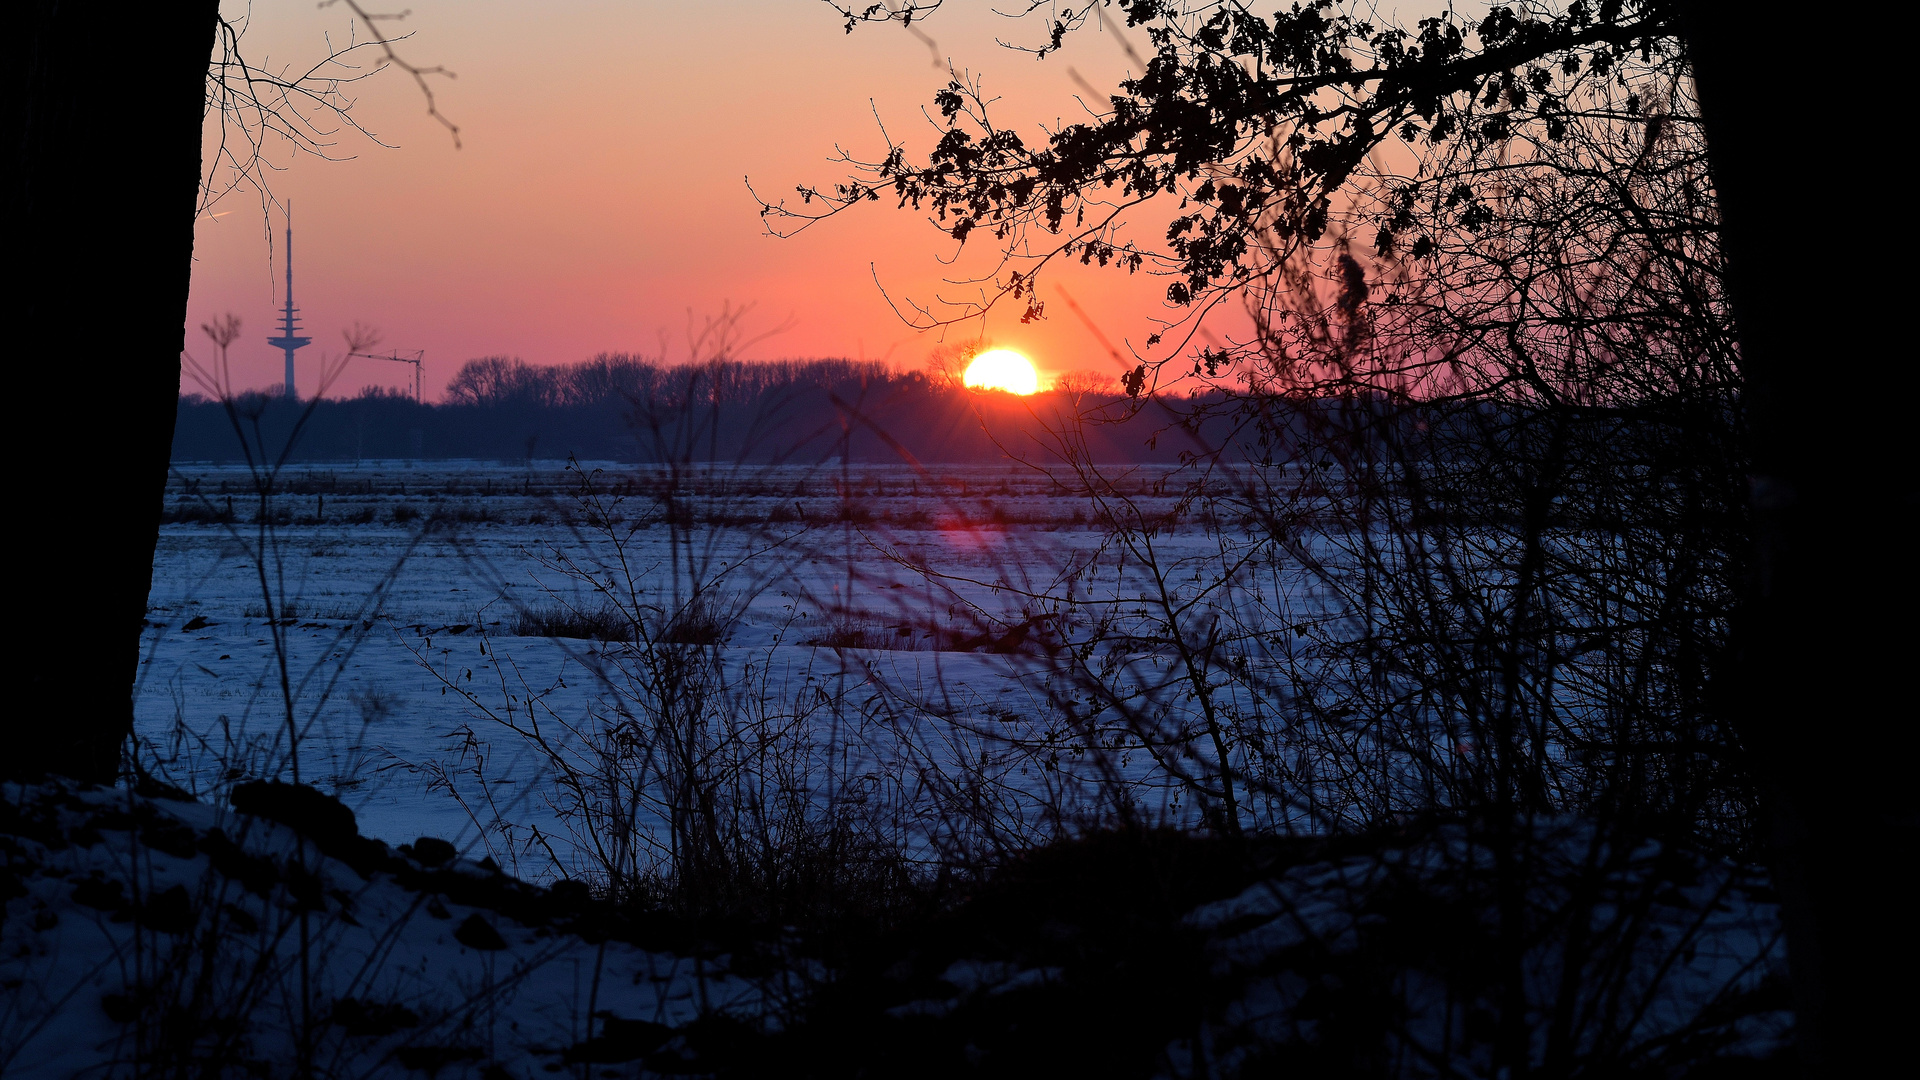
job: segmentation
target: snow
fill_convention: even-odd
[[[501,732],[462,690],[497,714],[513,706],[578,720],[618,694],[600,645],[512,634],[517,611],[562,606],[594,611],[600,604],[587,582],[615,577],[644,604],[672,603],[692,579],[715,580],[740,611],[724,659],[736,687],[756,678],[776,697],[819,685],[853,697],[839,716],[916,695],[944,717],[1042,716],[1053,706],[1044,665],[1001,654],[937,651],[928,633],[947,625],[961,638],[980,633],[970,609],[1017,626],[1036,593],[1053,590],[1100,545],[1101,534],[1081,523],[1084,500],[1062,497],[1049,480],[1021,466],[924,471],[875,465],[843,470],[783,467],[692,477],[690,503],[708,518],[675,547],[675,533],[660,524],[624,531],[659,508],[637,493],[619,503],[621,545],[585,523],[572,487],[581,475],[544,462],[529,468],[467,463],[370,463],[361,468],[288,473],[274,504],[289,520],[267,531],[249,520],[249,474],[237,467],[181,467],[168,498],[178,517],[223,510],[232,495],[238,524],[192,521],[162,527],[136,704],[136,730],[155,769],[186,790],[216,795],[235,778],[291,776],[289,726],[299,731],[300,778],[348,801],[368,834],[397,843],[437,835],[536,877],[552,872],[538,856],[500,842],[494,824],[503,819],[564,835],[541,786],[543,757]],[[1219,550],[1206,530],[1186,527],[1156,541],[1170,568]],[[886,649],[806,646],[839,622],[855,622]],[[1111,597],[1145,594],[1149,585],[1135,565],[1082,585]],[[1166,512],[1162,468],[1129,473],[1143,512]],[[287,723],[276,633],[286,657],[295,721]],[[596,482],[616,489],[645,471],[609,467]],[[441,768],[469,781],[465,804],[450,797]],[[903,752],[887,745],[853,748],[880,763]],[[929,741],[962,755],[964,738],[945,730]],[[262,580],[278,614],[294,613],[284,626],[269,624]],[[865,520],[838,522],[846,491]],[[808,519],[763,524],[789,506]],[[484,743],[485,777],[476,776],[479,759],[469,729]],[[935,568],[933,580],[903,562]]]
[[[1452,825],[1400,848],[1299,866],[1187,914],[1185,923],[1207,933],[1213,978],[1241,991],[1201,1034],[1206,1059],[1227,1076],[1255,1049],[1316,1037],[1310,996],[1338,986],[1342,959],[1357,973],[1387,957],[1406,965],[1393,1006],[1403,1011],[1394,1027],[1406,1058],[1396,1075],[1490,1074],[1491,1060],[1470,1060],[1474,1040],[1462,1036],[1472,1014],[1498,1009],[1488,985],[1479,991],[1457,969],[1498,962],[1499,950],[1516,942],[1533,1060],[1607,1052],[1654,1062],[1677,1047],[1723,1042],[1757,1058],[1781,1051],[1790,1042],[1791,1016],[1782,1006],[1730,1007],[1745,995],[1764,996],[1784,975],[1785,958],[1779,918],[1765,881],[1748,868],[1647,843],[1628,853],[1613,852],[1591,822],[1545,820],[1511,840],[1523,885],[1517,912],[1507,913],[1492,890],[1495,839]],[[1449,938],[1474,950],[1448,961]],[[1406,939],[1409,925],[1422,928],[1413,942]]]
[[[0,786],[0,846],[8,892],[0,935],[0,1068],[8,1077],[134,1076],[188,1061],[209,1075],[290,1075],[303,1057],[323,1076],[529,1077],[588,1063],[623,1066],[615,1075],[711,1074],[716,1066],[701,1026],[722,1023],[728,1045],[779,1046],[780,1033],[811,1022],[808,1002],[863,975],[831,969],[767,928],[719,942],[658,917],[623,918],[588,901],[523,885],[484,862],[430,863],[370,841],[311,835],[219,806],[60,784]],[[1167,1024],[1160,1075],[1230,1077],[1318,1043],[1386,1048],[1392,1076],[1493,1075],[1485,1017],[1504,1007],[1497,958],[1516,942],[1530,1058],[1653,1067],[1719,1054],[1766,1058],[1786,1044],[1791,1018],[1766,992],[1783,970],[1778,914],[1752,871],[1706,856],[1648,845],[1616,853],[1589,824],[1567,819],[1504,834],[1518,847],[1520,910],[1505,915],[1486,870],[1491,839],[1453,826],[1374,844],[1368,853],[1304,859],[1177,915],[1171,936],[1085,937],[1054,912],[1045,924],[935,922],[882,944],[880,986],[846,996],[871,1012],[826,1012],[828,1027],[791,1045],[855,1068],[870,1036],[893,1047],[1005,1046],[1021,1030],[1043,1032],[1129,978],[1129,949],[1181,942],[1205,961],[1185,983],[1121,985],[1121,993],[1178,996],[1176,1013],[1198,1019]],[[913,979],[914,964],[945,964],[931,984]],[[1147,911],[1153,898],[1122,896],[1104,902]]]
[[[38,825],[21,829],[9,861],[23,889],[9,901],[0,940],[0,978],[7,1022],[0,1040],[0,1071],[17,1078],[110,1075],[139,1056],[149,1063],[166,1052],[165,1032],[110,1022],[112,1002],[148,999],[188,1013],[201,1038],[192,1057],[285,1063],[294,1060],[302,1009],[316,1018],[312,1057],[322,1075],[407,1076],[402,1048],[453,1054],[441,1076],[476,1075],[489,1062],[532,1076],[587,1038],[590,1013],[678,1028],[715,1011],[763,1016],[781,980],[733,976],[727,957],[647,949],[614,938],[593,943],[566,930],[564,920],[532,926],[466,898],[524,895],[498,873],[469,862],[432,872],[398,854],[365,875],[303,841],[288,827],[204,804],[149,800],[122,790],[7,786],[3,797]],[[413,1021],[376,1036],[326,1018],[342,998],[409,1015]],[[228,837],[267,877],[258,889],[216,867],[212,829]],[[88,881],[114,883],[136,904],[119,912],[88,907]],[[499,934],[500,949],[471,948],[457,937],[464,922],[476,918]],[[186,916],[168,924],[153,913],[174,887],[186,890]],[[463,878],[480,886],[462,889],[449,878]]]
[[[691,1025],[715,1016],[776,1033],[819,988],[847,975],[777,949],[739,965],[729,945],[608,939],[554,916],[519,920],[537,883],[576,873],[548,759],[501,723],[535,716],[588,729],[634,700],[621,645],[514,635],[517,613],[561,605],[596,611],[595,582],[627,589],[640,604],[671,605],[699,578],[738,611],[721,657],[721,711],[741,723],[757,708],[804,721],[791,737],[797,786],[974,782],[1010,822],[1074,802],[1105,781],[1064,742],[1058,765],[1000,752],[1008,730],[1038,747],[1083,690],[1039,654],[972,650],[1046,612],[1038,598],[1072,589],[1128,620],[1164,587],[1176,605],[1202,586],[1230,537],[1191,521],[1153,536],[1159,579],[1084,523],[1084,504],[1021,467],[917,471],[901,467],[774,468],[690,477],[702,523],[679,534],[656,521],[638,470],[607,470],[612,483],[636,482],[612,531],[588,526],[558,465],[374,464],[289,475],[283,525],[250,524],[243,469],[182,468],[168,505],[223,510],[229,493],[241,522],[230,527],[183,511],[161,532],[135,709],[146,766],[204,802],[154,802],[122,791],[10,790],[58,819],[53,842],[18,829],[25,892],[7,900],[0,1069],[10,1077],[109,1073],[131,1053],[137,1027],[112,1022],[103,1003],[133,987],[212,988],[198,1006],[236,1013],[235,1053],[281,1064],[293,1059],[300,997],[345,1011],[314,1048],[332,1075],[476,1075],[493,1064],[519,1075],[685,1049]],[[1783,968],[1778,915],[1752,869],[1650,844],[1617,852],[1588,823],[1529,821],[1513,836],[1529,874],[1516,912],[1485,893],[1497,861],[1490,837],[1447,828],[1264,871],[1178,917],[1202,957],[1206,1021],[1165,1046],[1166,1075],[1225,1075],[1326,1035],[1324,1006],[1366,973],[1391,967],[1395,1075],[1492,1074],[1476,1025],[1491,1008],[1476,962],[1515,939],[1534,1059],[1616,1050],[1642,1065],[1699,1044],[1765,1057],[1788,1038],[1786,1012],[1760,1002]],[[940,958],[877,1004],[870,1023],[963,1025],[1081,991],[1073,964],[992,947]],[[407,860],[363,874],[279,826],[224,809],[234,783],[294,776],[289,728],[299,734],[298,777],[350,805],[362,834],[397,846],[423,836],[447,838],[468,857],[435,871]],[[1108,682],[1167,731],[1197,723],[1171,658],[1117,630],[1107,637]],[[1106,758],[1159,823],[1192,824],[1177,778],[1123,747]],[[183,937],[97,907],[111,883],[145,899],[184,889],[199,920]],[[273,887],[257,893],[215,864],[214,828],[276,869]],[[1132,471],[1128,498],[1146,516],[1171,511],[1162,469]],[[1215,705],[1256,717],[1261,705],[1228,682]],[[418,1022],[373,1035],[383,1016],[395,1005]],[[560,845],[558,862],[523,840],[531,827]],[[1310,587],[1287,596],[1300,620],[1316,615]],[[305,863],[320,881],[299,896],[289,867]],[[297,972],[303,923],[310,971]]]

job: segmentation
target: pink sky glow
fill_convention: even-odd
[[[830,8],[813,0],[732,0],[724,4],[607,1],[533,5],[491,0],[419,0],[400,27],[415,34],[399,48],[415,64],[443,64],[459,78],[434,82],[443,112],[460,125],[464,148],[456,150],[403,73],[389,70],[357,88],[354,117],[394,149],[342,131],[329,162],[273,146],[272,193],[294,205],[296,297],[314,344],[300,353],[299,392],[311,395],[320,353],[339,354],[342,330],[357,321],[380,329],[383,348],[426,349],[429,400],[465,359],[498,353],[550,365],[623,350],[685,360],[688,319],[750,303],[749,331],[793,324],[747,352],[748,358],[862,356],[917,368],[940,341],[900,323],[873,278],[900,299],[966,295],[943,280],[981,269],[986,246],[951,266],[952,246],[917,214],[880,203],[786,240],[766,236],[745,180],[769,197],[845,175],[829,160],[838,144],[857,156],[875,157],[883,146],[875,116],[921,160],[937,134],[922,112],[947,77],[945,61],[983,77],[1004,119],[1035,142],[1047,126],[1084,117],[1070,68],[1104,92],[1132,66],[1113,33],[1088,33],[1045,62],[996,46],[995,37],[1027,43],[1042,31],[1039,20],[1006,20],[983,3],[952,4],[925,23],[940,55],[897,26],[866,26],[848,36]],[[246,323],[230,357],[239,387],[279,383],[282,356],[265,344],[280,295],[279,214],[271,256],[257,194],[240,191],[198,220],[187,348],[197,358],[210,352],[198,325],[229,311]],[[252,62],[270,70],[308,67],[352,30],[346,9],[283,1],[255,3],[244,45]],[[1013,307],[984,324],[986,337],[1032,356],[1044,377],[1079,368],[1117,373],[1116,364],[1051,290],[1047,320],[1022,326]],[[1142,343],[1162,309],[1163,279],[1074,268],[1054,275],[1115,342]],[[409,368],[357,359],[329,393],[406,384]],[[949,343],[981,335],[978,324],[947,334]]]

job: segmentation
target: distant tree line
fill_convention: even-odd
[[[372,459],[475,459],[509,461],[575,458],[638,463],[676,459],[809,464],[840,456],[859,462],[969,463],[1046,456],[1060,432],[1074,428],[1095,459],[1113,462],[1176,462],[1184,451],[1231,442],[1230,431],[1199,432],[1178,428],[1174,414],[1086,378],[1068,381],[1071,388],[1025,397],[970,391],[935,373],[894,370],[879,362],[825,359],[671,365],[623,353],[605,353],[577,365],[537,366],[516,358],[494,356],[470,360],[450,380],[442,403],[418,403],[403,393],[370,386],[355,397],[318,402],[299,436],[294,455],[300,460],[342,462]],[[229,417],[218,401],[190,393],[180,398],[172,455],[174,461],[233,461],[242,456]],[[240,403],[271,438],[287,436],[306,407],[260,391]]]

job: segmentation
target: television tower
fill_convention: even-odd
[[[295,351],[311,342],[311,338],[295,333],[299,328],[296,318],[297,309],[293,302],[291,207],[290,200],[287,207],[286,252],[286,294],[280,335],[266,340],[269,345],[283,350],[285,357],[284,397],[290,401],[297,400],[295,381]]]

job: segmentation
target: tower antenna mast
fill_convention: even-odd
[[[286,254],[286,297],[281,319],[280,335],[267,340],[268,345],[284,350],[285,364],[284,397],[289,401],[297,400],[295,380],[295,351],[311,343],[311,338],[298,335],[297,309],[293,301],[292,236],[291,223],[291,200],[287,203]]]

